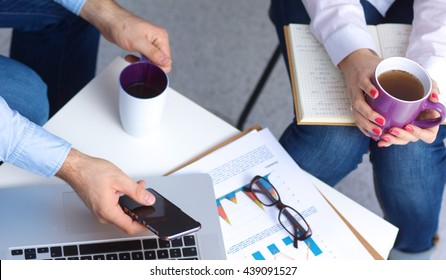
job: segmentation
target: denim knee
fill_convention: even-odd
[[[0,94],[5,100],[10,108],[18,112],[23,116],[27,118],[31,121],[39,125],[43,125],[48,120],[49,112],[49,107],[47,95],[47,86],[37,74],[30,68],[14,60],[1,56],[0,57]]]
[[[329,185],[334,186],[342,179],[352,171],[357,168],[358,164],[362,162],[363,155],[367,153],[370,141],[368,137],[364,136],[357,127],[298,125],[292,123],[285,131],[279,141],[300,167]]]
[[[432,239],[438,228],[439,215],[445,183],[446,157],[446,150],[443,142],[445,129],[441,127],[436,141],[430,145],[420,141],[401,146],[396,145],[384,149],[373,146],[371,150],[371,158],[373,166],[376,192],[387,220],[399,228],[398,237],[394,248],[407,252],[419,252],[427,250],[433,246]]]

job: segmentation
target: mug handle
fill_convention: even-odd
[[[445,119],[446,113],[446,109],[443,104],[439,103],[434,103],[427,99],[423,104],[421,107],[420,112],[425,110],[429,110],[429,109],[437,111],[440,115],[440,117],[435,119],[429,120],[415,120],[412,124],[421,128],[428,128],[436,126],[441,124]]]
[[[143,62],[151,62],[146,56],[141,54],[141,58],[140,61]]]

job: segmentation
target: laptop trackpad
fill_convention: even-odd
[[[100,232],[114,230],[117,228],[113,225],[109,224],[101,224],[92,213],[75,192],[64,192],[63,195],[63,200],[65,216],[66,220],[67,232],[71,234],[87,233],[94,232]]]

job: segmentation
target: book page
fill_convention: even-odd
[[[260,131],[253,131],[192,163],[176,172],[176,174],[199,173],[207,173],[212,179],[216,196],[216,205],[219,214],[228,259],[264,260],[285,259],[305,260],[310,259],[373,259],[370,254],[317,190],[308,177],[292,159],[274,137],[267,128]],[[293,239],[290,235],[281,225],[278,219],[279,211],[277,207],[268,207],[263,205],[245,189],[256,174],[268,179],[278,191],[283,203],[292,207],[301,213],[311,228],[314,235],[303,241],[299,241],[297,250],[293,245]]]
[[[376,45],[378,48],[377,52],[378,56],[382,57],[382,54],[380,48],[380,42],[377,28],[375,27],[377,26],[369,25],[368,26],[368,31],[374,41],[375,41]]]
[[[298,95],[298,117],[300,117],[300,122],[305,123],[354,123],[350,109],[350,101],[342,74],[338,68],[334,66],[323,45],[318,42],[311,32],[309,25],[293,24],[289,24],[289,35],[291,51],[294,69],[294,76],[297,87],[294,94]]]
[[[405,57],[406,52],[409,40],[409,36],[412,29],[411,25],[405,24],[381,24],[376,27],[378,31],[379,37],[379,45],[381,49],[383,59],[384,58],[392,57],[396,56]]]

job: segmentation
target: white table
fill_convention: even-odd
[[[237,134],[240,131],[170,88],[168,89],[166,110],[160,127],[153,133],[153,137],[148,137],[143,139],[131,137],[123,131],[119,120],[118,105],[118,75],[120,71],[127,63],[121,58],[117,58],[110,65],[82,90],[44,126],[48,130],[72,143],[75,148],[90,155],[104,158],[114,163],[130,176],[136,179],[145,176],[158,176],[163,175],[216,145]],[[397,228],[393,226],[371,212],[315,178],[311,177],[314,183],[320,191],[381,256],[386,258],[396,238]],[[26,185],[45,182],[52,183],[61,182],[56,178],[46,178],[35,175],[5,163],[0,169],[0,187]]]

